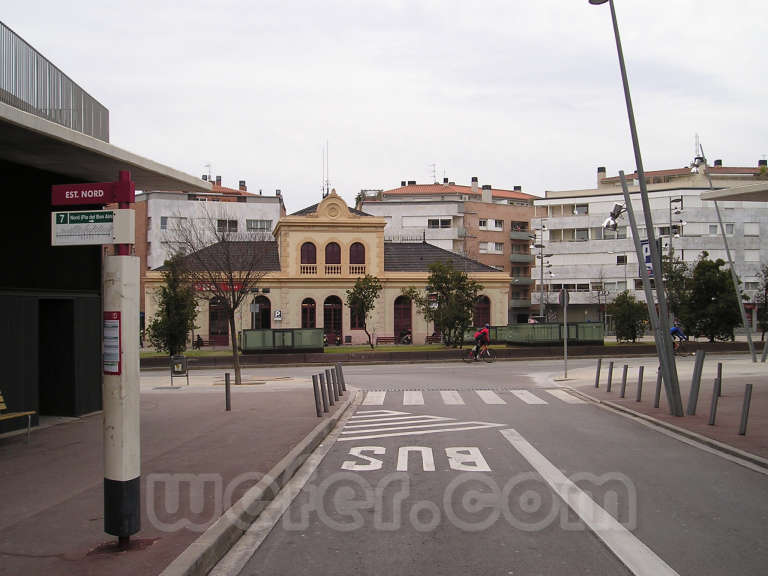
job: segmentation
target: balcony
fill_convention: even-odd
[[[317,264],[300,264],[300,275],[317,275]]]
[[[526,309],[531,307],[531,301],[529,297],[524,299],[520,298],[509,298],[509,308],[524,308]]]
[[[366,264],[349,264],[349,275],[356,276],[361,276],[366,274]]]
[[[511,276],[511,283],[515,286],[529,286],[533,284],[533,279],[529,276]]]
[[[510,233],[510,240],[522,240],[527,241],[531,239],[533,232],[526,230],[511,230]]]
[[[325,264],[325,274],[328,276],[341,276],[342,267],[340,264]]]
[[[509,258],[511,263],[517,263],[534,264],[534,256],[527,253],[511,253]]]

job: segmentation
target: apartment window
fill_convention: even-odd
[[[167,230],[168,218],[167,216],[161,216],[161,226],[160,224],[161,230]]]
[[[147,217],[147,228],[148,230],[151,229],[152,225],[152,217]]]
[[[586,229],[576,229],[575,232],[575,237],[576,241],[587,241],[589,238],[589,229],[584,228]]]
[[[563,285],[561,284],[551,284],[551,290],[554,291],[558,291],[562,289]]]
[[[627,263],[627,259],[626,255],[617,255],[616,260],[616,264],[619,265],[626,265]]]
[[[610,230],[604,230],[604,239],[608,240],[611,239],[622,239],[626,238],[627,230],[627,226],[619,227],[614,231]]]
[[[581,292],[588,292],[590,289],[590,285],[587,283],[580,283],[576,285],[576,291]]]
[[[504,243],[502,242],[495,242],[494,245],[494,250],[497,252],[503,252],[504,247]]]
[[[503,224],[504,224],[503,220],[499,219],[495,219],[494,222],[495,228],[498,230],[503,230]]]
[[[220,233],[236,233],[238,230],[238,224],[237,220],[233,220],[217,219],[217,231]],[[162,228],[162,222],[161,225]]]
[[[602,291],[603,289],[603,284],[600,282],[592,282],[590,286],[592,291]]]
[[[744,289],[747,291],[755,291],[760,290],[760,282],[750,282],[748,281],[744,283]]]
[[[487,219],[479,219],[479,225],[478,223],[479,228],[487,228]]]
[[[588,214],[588,205],[586,204],[577,204],[574,208],[574,212],[573,210],[574,215],[584,215]]]
[[[725,224],[726,235],[733,235],[734,233],[734,224]]]
[[[439,219],[428,219],[427,223],[428,225],[427,227],[430,229],[436,229],[440,227],[440,223]]]
[[[527,231],[528,229],[528,223],[526,222],[516,221],[512,221],[511,224],[511,230],[516,231]]]
[[[487,254],[488,252],[488,243],[484,242],[480,242],[478,245],[478,249],[480,254]]]
[[[591,239],[594,240],[602,240],[603,238],[603,228],[601,227],[593,227],[595,228],[591,228]]]
[[[634,282],[634,289],[640,291],[640,290],[644,290],[643,285],[642,279],[635,279]],[[652,289],[655,289],[655,285],[654,278],[650,278],[650,284]]]
[[[710,224],[709,227],[709,235],[717,235],[718,233],[718,225],[714,224]]]
[[[744,262],[760,262],[760,250],[744,250]]]
[[[246,227],[248,232],[257,232],[271,231],[272,227],[272,220],[248,219],[246,221]]]

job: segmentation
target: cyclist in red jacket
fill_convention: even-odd
[[[474,334],[475,345],[474,352],[475,360],[477,360],[479,353],[483,346],[487,346],[490,342],[490,338],[489,331],[490,326],[487,322],[483,327]]]

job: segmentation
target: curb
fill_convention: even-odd
[[[608,408],[651,423],[656,426],[670,431],[733,457],[739,458],[764,469],[768,469],[768,459],[753,454],[695,432],[686,429],[615,403],[596,398],[582,391],[569,386],[562,386],[576,395],[592,402]]]
[[[279,461],[262,480],[252,487],[230,508],[161,572],[159,576],[205,576],[237,541],[300,467],[307,458],[329,433],[353,404],[359,394],[357,390],[350,389],[348,398],[339,406],[331,417],[320,423]]]

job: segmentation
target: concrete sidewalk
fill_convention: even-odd
[[[0,437],[0,575],[26,574],[67,575],[143,575],[158,574],[224,512],[322,421],[316,417],[311,385],[295,382],[293,386],[243,386],[232,390],[232,412],[224,411],[224,387],[201,382],[187,388],[164,390],[151,381],[143,383],[141,399],[142,437],[142,530],[132,538],[132,550],[119,552],[114,550],[115,538],[103,533],[103,491],[102,416],[97,414],[34,431],[28,445],[22,436]]]
[[[698,401],[695,416],[674,417],[670,415],[665,391],[662,385],[659,409],[653,407],[657,377],[658,362],[653,358],[613,359],[614,365],[611,392],[606,391],[610,359],[603,359],[599,388],[595,388],[597,360],[592,367],[569,371],[570,380],[564,383],[602,402],[608,402],[653,418],[659,421],[728,445],[768,460],[768,364],[752,362],[749,354],[714,355],[705,356]],[[676,358],[683,408],[687,409],[695,360],[695,356]],[[723,364],[723,378],[722,395],[719,399],[715,426],[708,425],[714,380],[716,376],[718,362]],[[746,436],[738,435],[746,383],[753,384],[752,396]],[[640,365],[645,366],[641,402],[636,402],[638,375]],[[625,398],[620,398],[623,364],[629,365]]]

